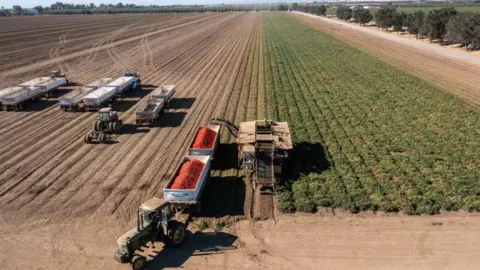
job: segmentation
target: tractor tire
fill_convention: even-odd
[[[102,133],[102,134],[99,135],[99,142],[101,143],[105,143],[106,141],[106,135]]]
[[[177,247],[181,245],[185,240],[186,236],[186,232],[185,225],[179,222],[175,221],[171,221],[168,226],[166,238],[165,238],[164,242],[167,247]]]
[[[119,134],[119,133],[121,129],[121,122],[114,122],[113,121],[112,126],[113,133],[118,134]]]
[[[113,125],[114,123],[113,122],[109,122],[107,125],[107,129],[109,133],[110,132],[114,133],[114,129]]]
[[[97,124],[98,120],[96,120],[93,124],[93,130],[95,131],[99,131],[98,128],[98,122]]]
[[[137,270],[143,269],[146,265],[147,261],[145,257],[140,255],[135,255],[132,259],[131,263],[132,269]]]
[[[96,128],[97,130],[95,131],[102,131],[103,127],[103,126],[102,122],[97,120],[96,123]]]
[[[87,133],[86,135],[85,133],[84,139],[85,143],[90,144],[91,142],[91,138],[89,133]]]

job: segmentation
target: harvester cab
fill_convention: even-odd
[[[185,239],[186,233],[185,225],[175,220],[175,217],[171,210],[171,207],[169,203],[157,198],[153,198],[142,204],[137,213],[137,227],[129,231],[117,238],[117,244],[118,248],[114,255],[114,259],[121,263],[130,263],[133,269],[143,269],[147,262],[145,257],[135,253],[151,241],[153,245],[155,241],[160,240],[164,242],[166,246],[173,247],[177,247],[183,243]]]

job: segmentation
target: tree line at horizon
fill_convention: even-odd
[[[437,40],[442,44],[461,44],[467,49],[476,50],[480,49],[480,12],[459,12],[453,7],[434,9],[426,13],[421,10],[411,13],[399,12],[396,8],[389,5],[382,7],[373,16],[369,9],[361,7],[351,8],[345,5],[337,5],[336,16],[339,20],[352,21],[364,25],[374,20],[376,25],[384,30],[391,29],[397,32],[406,32],[413,35],[421,39]],[[327,7],[324,5],[301,5],[294,3],[292,9],[320,16],[326,16]]]
[[[87,4],[70,4],[59,2],[57,2],[48,6],[43,6],[39,5],[34,7],[40,14],[66,15],[71,14],[105,14],[128,13],[154,13],[183,12],[218,12],[241,11],[284,11],[288,10],[288,6],[285,4],[266,4],[244,5],[214,5],[210,6],[198,5],[182,5],[160,6],[156,5],[144,6],[138,6],[134,4],[124,4],[120,2],[116,4],[101,4],[97,6],[93,3]],[[28,15],[30,14],[19,5],[15,5],[11,10],[6,9],[2,6],[0,10],[0,16],[17,16]]]

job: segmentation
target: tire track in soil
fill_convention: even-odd
[[[157,17],[150,17],[146,20],[118,21],[100,28],[88,29],[91,31],[82,31],[82,29],[77,29],[77,31],[72,31],[62,32],[58,34],[50,35],[43,35],[39,38],[22,41],[18,39],[9,43],[5,41],[0,42],[0,44],[5,44],[3,51],[7,53],[0,53],[4,59],[8,59],[10,69],[20,67],[29,63],[25,61],[32,58],[34,62],[39,62],[46,59],[43,55],[36,52],[40,51],[50,49],[51,40],[55,39],[62,34],[68,33],[71,38],[69,40],[72,46],[64,47],[65,54],[69,54],[77,52],[83,48],[87,47],[91,47],[90,44],[94,44],[93,40],[101,39],[117,28],[128,25],[132,26],[137,25],[132,29],[131,33],[141,32],[143,28],[147,27],[151,24],[156,23],[162,27],[174,26],[176,24],[193,20],[196,18],[208,17],[208,15],[202,14],[204,15],[190,16],[186,16],[177,22],[175,17],[170,18],[159,23],[155,18]],[[27,41],[30,46],[17,51],[18,44],[27,43]],[[121,36],[117,40],[130,37],[127,32],[126,35]],[[0,72],[6,71],[1,65],[0,67]],[[140,22],[144,25],[137,26]],[[34,42],[37,40],[42,43]],[[95,33],[101,31],[97,34],[90,34]]]
[[[17,137],[22,137],[17,135],[20,135],[16,132],[19,132],[16,130],[12,130],[11,126],[10,128],[11,134],[16,134]],[[114,38],[118,33],[115,33],[111,35],[110,38]],[[32,131],[34,130],[30,129],[28,129]],[[37,134],[32,132],[31,132],[33,134]],[[30,120],[32,119],[27,119]]]
[[[209,85],[216,85],[215,80],[221,78],[232,56],[234,55],[235,49],[234,49],[226,54],[222,54],[232,42],[227,40],[224,46],[219,50],[217,54],[208,64],[204,66],[203,70],[199,72],[198,80],[202,78],[201,74],[205,73],[203,72],[208,72],[207,76],[214,76],[213,82]],[[202,113],[197,113],[197,111],[205,113],[205,108],[210,102],[215,102],[215,99],[211,101],[211,98],[216,98],[217,100],[219,95],[214,96],[214,91],[207,91],[209,92],[208,96],[204,96],[200,102],[195,102],[196,106],[195,106],[190,109],[192,114],[195,115],[193,119],[186,117],[185,121],[187,126],[192,122],[192,127],[189,131],[186,127],[183,132],[175,134],[175,136],[169,136],[174,140],[178,140],[180,136],[184,133],[188,136],[196,125],[198,125],[199,119],[202,115]],[[205,85],[208,81],[208,79],[204,79],[197,88],[205,88],[209,89],[211,86]],[[217,67],[219,63],[224,63],[223,66],[219,71],[215,72],[215,69],[208,70],[210,66]],[[109,211],[112,213],[117,209],[118,204],[114,204],[113,208]],[[194,80],[189,84],[197,84]],[[169,141],[165,141],[165,145],[169,145]],[[162,162],[160,160],[160,165]]]
[[[90,126],[92,124],[90,123],[88,126]]]
[[[119,46],[128,43],[141,39],[141,36],[135,35],[128,38],[123,39],[104,46],[100,46],[96,48],[92,48],[81,51],[75,52],[65,56],[60,57],[60,59],[52,60],[48,60],[37,63],[31,65],[13,69],[7,71],[3,73],[3,76],[9,76],[27,72],[39,69],[45,66],[50,65],[56,61],[66,61],[89,54],[93,52],[107,49],[115,46]],[[201,22],[206,20],[210,20],[216,18],[220,16],[224,16],[224,14],[216,14],[209,17],[202,18],[165,28],[156,31],[148,34],[149,36],[158,34],[169,31],[175,30],[185,26],[197,24]]]

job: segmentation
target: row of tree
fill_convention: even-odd
[[[439,40],[442,45],[447,41],[452,44],[457,43],[464,45],[466,49],[480,49],[480,13],[464,12],[458,12],[453,8],[443,8],[432,10],[426,14],[422,11],[418,11],[408,14],[401,12],[397,12],[395,8],[391,7],[385,7],[378,10],[375,16],[376,25],[384,29],[392,27],[394,31],[401,32],[405,31],[416,36],[418,38],[428,38],[430,41]]]
[[[326,15],[327,7],[324,5],[298,5],[298,3],[293,3],[292,6],[292,10],[300,11],[302,12],[309,13],[321,16],[325,16]]]
[[[181,5],[165,6],[149,5],[151,6],[137,6],[134,4],[128,4],[118,3],[114,5],[112,4],[101,4],[97,6],[93,3],[87,5],[83,4],[66,4],[61,2],[57,2],[49,6],[44,7],[40,5],[34,8],[42,14],[105,14],[128,13],[154,13],[185,12],[218,12],[241,11],[286,11],[289,9],[287,4],[269,4],[247,5],[228,5],[206,6],[197,5],[185,6]],[[12,12],[2,8],[0,11],[0,16],[25,15],[20,6],[14,6]]]
[[[464,45],[466,49],[480,49],[480,13],[464,12],[457,12],[453,7],[430,10],[427,14],[421,10],[407,14],[403,12],[398,12],[396,8],[391,6],[386,6],[377,10],[375,17],[375,22],[377,26],[383,29],[393,28],[394,31],[401,32],[407,31],[409,33],[414,35],[418,38],[428,38],[430,41],[439,40],[442,45],[447,41],[452,44],[456,43]],[[371,21],[374,17],[369,10],[362,7],[358,7],[352,8],[345,5],[337,5],[336,17],[344,21],[352,20],[362,25]],[[296,10],[313,14],[324,16],[326,12],[326,7],[322,5],[299,5],[295,3],[291,6]]]

